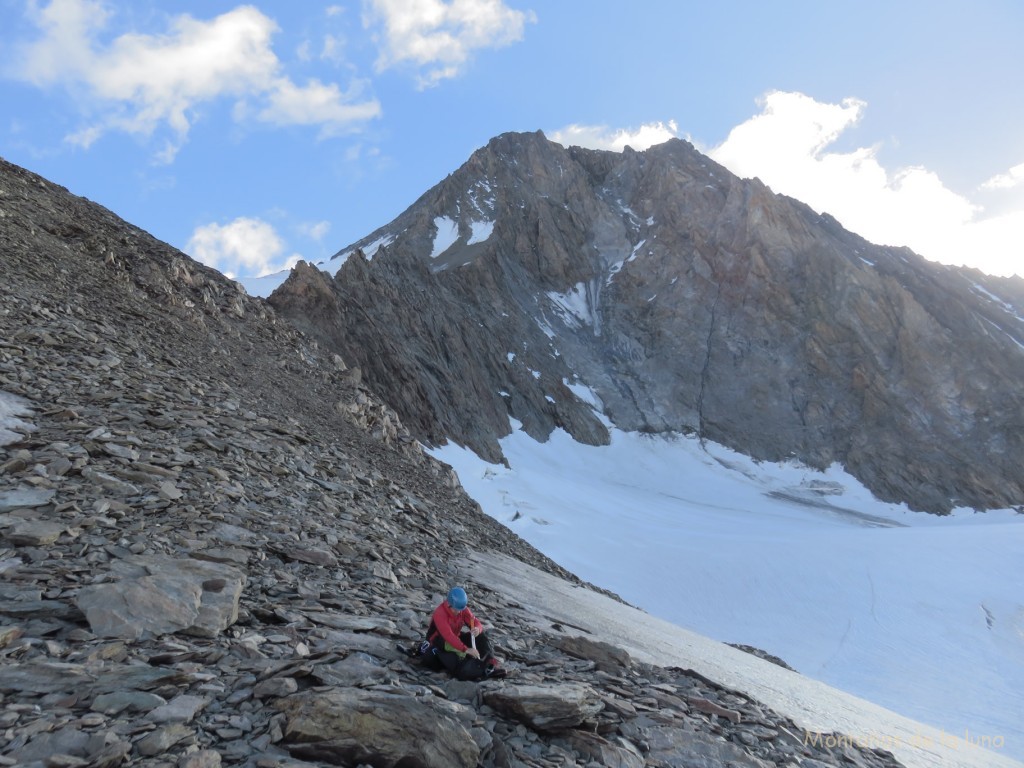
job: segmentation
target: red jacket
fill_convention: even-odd
[[[474,616],[468,607],[456,613],[445,600],[433,611],[432,620],[441,638],[459,652],[467,651],[467,646],[460,640],[459,636],[464,627],[467,631],[476,626],[483,628],[482,623]],[[434,637],[429,637],[430,642],[434,642]]]

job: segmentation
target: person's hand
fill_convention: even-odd
[[[480,655],[478,650],[471,647],[466,649],[466,654],[473,657],[473,658],[480,659]]]
[[[476,625],[471,628],[471,634],[475,637],[480,635],[483,631],[482,625]]]

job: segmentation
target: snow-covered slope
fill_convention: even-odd
[[[450,445],[432,452],[456,469],[464,486],[484,510],[580,577],[613,591],[653,615],[720,641],[753,645],[780,656],[801,673],[964,739],[984,738],[1002,754],[1024,759],[1024,603],[1020,567],[1024,560],[1024,516],[1008,511],[977,514],[961,511],[945,519],[878,502],[851,477],[837,469],[822,474],[794,464],[757,463],[722,447],[688,438],[667,439],[614,431],[610,447],[580,445],[559,431],[544,445],[517,430],[501,444],[511,468],[485,463],[470,452]]]
[[[823,744],[838,751],[850,746],[890,751],[906,768],[1024,768],[1024,764],[1007,756],[1001,740],[971,732],[954,733],[922,723],[742,651],[677,626],[595,591],[583,589],[507,556],[488,551],[473,554],[464,565],[467,579],[503,593],[518,596],[518,614],[546,634],[580,636],[622,647],[637,662],[694,670],[728,689],[746,695],[793,720],[797,727],[788,735],[810,746]]]

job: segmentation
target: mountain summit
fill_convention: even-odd
[[[1020,467],[1024,460],[1024,400],[1017,384],[1024,378],[1024,282],[927,262],[907,249],[876,246],[794,199],[775,194],[757,179],[740,179],[681,140],[621,153],[562,147],[538,133],[499,135],[390,223],[336,254],[334,277],[302,264],[270,298],[275,307],[361,369],[369,385],[389,402],[417,438],[436,445],[452,439],[494,462],[502,458],[498,440],[511,431],[510,418],[539,441],[560,427],[585,444],[608,442],[607,423],[629,431],[694,433],[763,460],[796,459],[822,469],[837,461],[881,498],[940,513],[955,507],[1002,508],[1024,501]]]

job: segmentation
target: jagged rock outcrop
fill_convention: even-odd
[[[894,768],[892,756],[882,751],[808,743],[795,724],[744,696],[687,672],[635,664],[622,652],[533,630],[515,597],[481,589],[464,566],[468,551],[497,551],[580,583],[478,510],[443,466],[421,452],[393,414],[339,361],[226,279],[116,218],[112,213],[0,160],[0,271],[5,279],[0,315],[0,412],[12,416],[0,441],[0,765],[179,768],[357,765],[583,766],[594,760],[633,767],[726,756],[737,766],[792,763]],[[453,580],[465,583],[515,677],[478,684],[455,681],[412,662],[395,647],[419,636],[443,592]],[[536,729],[483,703],[483,696],[517,686],[542,691],[548,713],[575,712],[553,732],[550,715]]]
[[[387,400],[416,437],[435,444],[452,438],[492,461],[502,457],[496,440],[510,432],[510,416],[539,441],[561,426],[582,442],[601,444],[608,435],[594,408],[622,430],[693,432],[763,460],[798,459],[820,469],[838,461],[881,498],[940,513],[954,506],[1003,507],[1024,502],[1020,465],[1024,459],[1024,397],[1018,385],[1024,374],[1024,282],[929,263],[905,249],[874,246],[795,200],[774,194],[758,180],[741,180],[679,139],[639,152],[614,153],[561,147],[538,133],[499,136],[392,222],[340,253],[335,278],[303,264],[271,298],[273,306],[361,369],[367,383]]]

